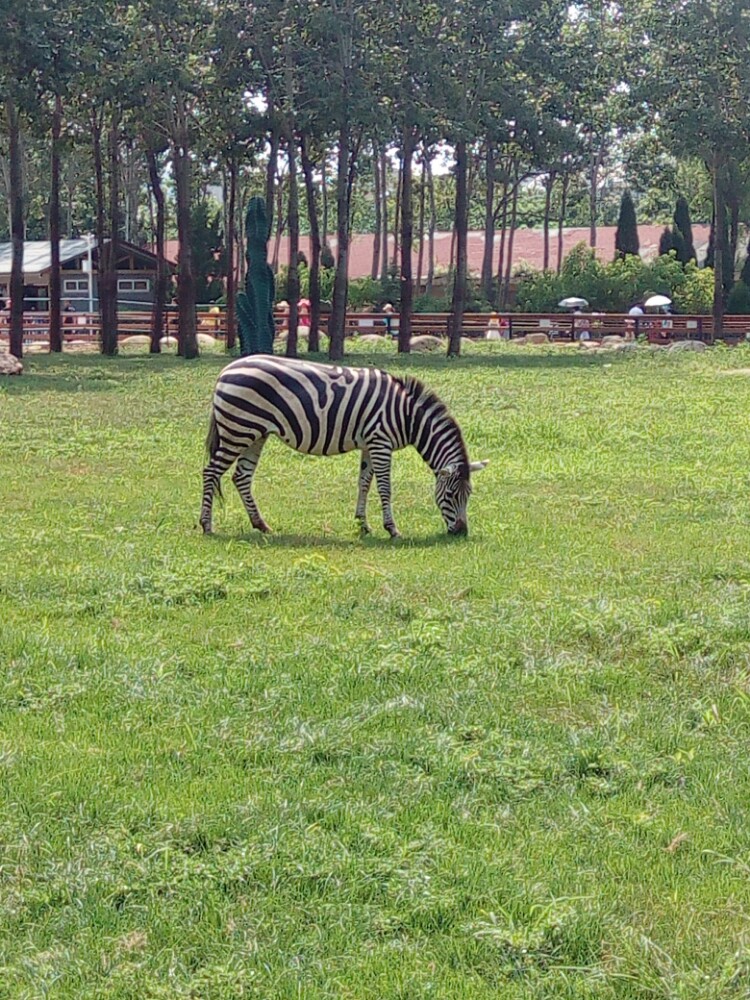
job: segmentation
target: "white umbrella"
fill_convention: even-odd
[[[650,297],[643,303],[646,308],[657,308],[666,306],[671,304],[672,300],[668,296],[656,294]]]
[[[577,297],[569,297],[562,300],[557,304],[560,308],[580,308],[587,307],[589,304],[587,300]]]

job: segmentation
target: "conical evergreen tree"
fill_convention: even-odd
[[[615,259],[621,259],[628,255],[638,255],[640,249],[635,209],[630,192],[626,190],[622,196],[615,240]]]
[[[673,250],[677,249],[675,244],[674,231],[666,226],[660,238],[658,252],[659,256],[666,256]]]
[[[750,287],[750,242],[749,240],[747,250],[747,256],[740,274],[740,279],[746,286]]]
[[[676,229],[682,237],[682,245],[678,252],[678,258],[683,264],[687,264],[691,260],[697,259],[696,253],[693,241],[692,227],[689,206],[687,200],[681,195],[677,201],[674,216],[674,225]]]

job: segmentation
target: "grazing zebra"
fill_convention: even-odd
[[[450,534],[467,535],[467,503],[471,490],[470,473],[485,467],[486,462],[470,463],[460,429],[444,404],[414,377],[396,377],[378,369],[337,367],[259,354],[237,360],[222,370],[215,389],[207,446],[209,460],[203,474],[203,499],[200,520],[204,533],[212,532],[212,501],[223,474],[236,461],[233,479],[254,528],[264,532],[270,531],[252,495],[252,480],[265,442],[272,433],[298,452],[315,455],[335,455],[358,449],[362,452],[356,517],[363,533],[368,533],[365,501],[374,475],[380,497],[385,528],[393,538],[399,535],[391,510],[391,458],[393,451],[412,444],[436,475],[436,501]]]

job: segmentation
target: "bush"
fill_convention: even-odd
[[[699,268],[695,261],[690,261],[684,271],[685,280],[681,287],[675,291],[673,298],[675,306],[680,312],[691,314],[710,314],[713,306],[714,280],[713,268]]]
[[[727,303],[727,311],[729,314],[742,315],[750,315],[750,289],[744,281],[739,280],[734,285],[729,295]]]

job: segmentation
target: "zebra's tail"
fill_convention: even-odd
[[[207,457],[210,463],[215,457],[220,447],[220,435],[214,411],[212,409],[209,425],[208,433],[206,439],[206,451]],[[223,495],[220,480],[216,484],[215,491],[223,501]]]

